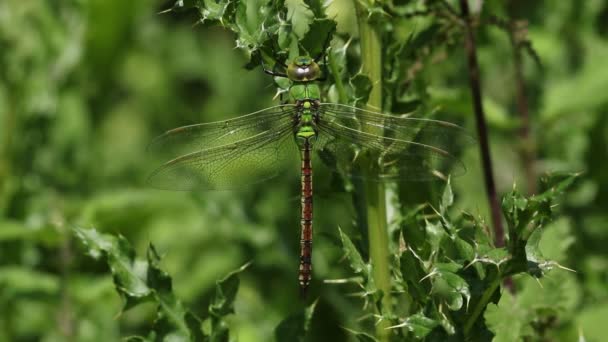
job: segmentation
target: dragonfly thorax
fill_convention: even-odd
[[[305,83],[296,83],[291,86],[289,90],[289,94],[293,102],[300,102],[308,100],[312,101],[316,100],[320,100],[321,96],[321,92],[318,83],[307,82]]]
[[[308,56],[298,56],[288,65],[287,70],[287,75],[290,80],[296,82],[308,82],[316,80],[319,78],[321,73],[319,65],[316,63],[314,59]]]

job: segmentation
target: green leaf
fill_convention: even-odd
[[[185,337],[190,333],[188,324],[186,320],[187,311],[179,300],[174,296],[171,277],[165,271],[160,268],[160,258],[154,246],[150,243],[147,253],[148,268],[147,273],[147,284],[155,293],[159,306],[157,313],[157,325],[161,322],[165,320],[169,323],[166,331],[159,331],[160,335],[176,334],[177,332],[172,331],[171,326],[178,327],[180,335]]]
[[[463,266],[456,263],[442,263],[435,266],[431,273],[431,276],[433,280],[432,293],[437,297],[445,301],[450,310],[457,311],[463,306],[463,296],[466,301],[468,306],[471,296],[468,283],[461,277],[455,273]]]
[[[371,335],[366,333],[353,330],[347,328],[343,328],[357,338],[358,342],[378,342],[378,341],[375,337]]]
[[[543,229],[543,233],[539,247],[545,257],[551,260],[554,260],[558,262],[565,262],[568,258],[568,249],[576,242],[576,238],[573,234],[572,222],[565,218],[561,218],[552,222]]]
[[[111,270],[117,292],[122,296],[124,304],[123,312],[136,305],[149,301],[153,301],[158,305],[157,312],[157,318],[154,324],[154,333],[167,339],[187,340],[194,336],[201,336],[200,325],[192,324],[196,317],[182,306],[181,301],[176,298],[173,292],[171,276],[160,268],[160,257],[153,245],[150,244],[147,253],[147,260],[136,259],[134,249],[124,237],[100,233],[94,229],[88,229],[74,228],[75,234],[88,249],[89,254],[98,259],[103,259],[107,263]]]
[[[440,324],[437,320],[432,319],[425,316],[421,313],[417,313],[411,316],[410,316],[402,323],[398,325],[390,327],[393,328],[401,327],[405,327],[411,332],[412,332],[417,339],[422,339],[428,335],[432,330]]]
[[[435,251],[439,250],[439,245],[440,247],[442,241],[446,235],[446,233],[441,222],[436,222],[426,221],[425,229],[426,233],[426,240],[430,247],[431,251]]]
[[[309,306],[305,308],[301,311],[291,315],[281,321],[275,330],[275,339],[279,342],[302,341],[304,340],[310,327],[310,323],[316,307],[317,301],[315,301]]]
[[[509,260],[510,256],[508,251],[504,248],[491,248],[485,247],[487,248],[478,247],[475,258],[473,263],[477,263],[477,262],[495,265],[498,268],[500,268],[502,264]]]
[[[361,13],[357,14],[364,17],[369,22],[377,26],[382,26],[382,24],[386,19],[388,15],[383,8],[381,2],[375,1],[357,1],[361,8]]]
[[[328,53],[328,51],[323,51],[327,42],[331,41],[332,35],[336,27],[336,23],[334,20],[326,19],[314,19],[310,26],[310,30],[306,34],[301,41],[302,45],[310,55],[314,58],[323,53],[323,52]],[[317,62],[323,62],[322,60]]]
[[[88,249],[88,253],[95,259],[104,258],[111,270],[116,288],[123,300],[123,311],[127,310],[133,306],[144,302],[150,300],[153,295],[152,289],[146,283],[146,274],[148,266],[144,261],[135,259],[135,251],[126,239],[121,236],[114,236],[107,234],[102,234],[94,229],[85,229],[75,228],[76,235]]]
[[[409,38],[405,44],[405,48],[403,52],[407,55],[408,54],[413,54],[418,53],[424,47],[431,45],[433,41],[442,28],[442,25],[438,24],[431,24],[411,34]]]
[[[509,229],[509,240],[507,246],[512,258],[509,262],[509,273],[513,274],[526,271],[536,277],[542,276],[544,272],[554,267],[555,263],[547,261],[543,258],[538,246],[541,236],[539,229],[552,219],[553,213],[553,202],[560,193],[570,186],[578,175],[574,174],[562,175],[558,174],[544,177],[542,184],[546,191],[538,195],[527,198],[523,196],[515,189],[503,197],[503,210]]]
[[[223,24],[226,18],[227,10],[231,2],[232,1],[226,0],[202,0],[202,7],[201,4],[201,0],[197,1],[202,22],[207,20],[218,21]],[[176,5],[181,3],[183,5],[177,7],[188,7],[188,3],[190,4],[194,1],[186,1],[186,5],[184,6],[184,1],[177,1]]]
[[[580,175],[580,173],[554,173],[550,174],[547,174],[541,177],[541,184],[542,188],[547,189],[542,193],[534,198],[538,200],[553,199],[560,195],[568,188],[573,185],[575,181]]]
[[[454,197],[451,186],[450,182],[450,178],[449,177],[447,181],[442,196],[442,198],[440,206],[440,211],[441,215],[445,215],[447,211],[447,210],[454,202]]]
[[[343,250],[345,256],[350,262],[350,266],[352,270],[356,273],[362,273],[367,275],[367,264],[363,260],[360,254],[348,236],[349,235],[344,234],[340,228],[338,228]]]
[[[350,79],[349,78],[349,83],[352,89],[352,102],[356,104],[363,104],[367,103],[372,87],[371,81],[368,76],[359,73]]]
[[[404,281],[407,283],[407,288],[413,298],[417,298],[421,299],[426,298],[428,292],[421,281],[424,276],[424,271],[421,265],[421,262],[409,248],[401,254],[400,261],[401,273]]]
[[[475,252],[473,247],[466,241],[465,240],[458,237],[454,237],[453,239],[454,245],[455,245],[458,252],[459,259],[465,261],[470,261],[474,260],[475,256]]]
[[[498,304],[489,303],[484,314],[485,321],[488,327],[495,335],[494,342],[503,342],[520,341],[526,336],[532,336],[533,332],[530,323],[530,318],[528,313],[525,309],[521,308],[519,304],[513,296],[508,291],[504,291]]]
[[[234,22],[235,26],[233,30],[237,33],[237,47],[251,52],[259,48],[267,38],[267,36],[271,31],[270,29],[271,23],[266,23],[267,19],[273,17],[268,17],[266,1],[262,0],[254,0],[252,1],[239,1],[237,7]],[[263,27],[267,27],[267,31],[260,29]]]
[[[314,17],[313,11],[305,4],[303,0],[285,0],[285,6],[287,9],[287,18],[291,23],[293,31],[297,38],[302,39],[309,30],[310,26]]]
[[[319,19],[321,18],[325,18],[326,14],[327,2],[320,0],[304,0],[304,2],[313,13],[315,18]]]
[[[231,272],[224,278],[216,282],[216,292],[212,302],[209,307],[210,314],[217,317],[221,317],[234,312],[234,300],[238,291],[239,283],[238,274],[245,270],[250,264],[249,262],[238,269]]]

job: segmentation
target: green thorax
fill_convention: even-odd
[[[320,100],[321,95],[319,86],[316,81],[319,79],[321,72],[319,67],[315,60],[308,56],[297,56],[288,66],[286,72],[287,77],[292,81],[292,85],[289,90],[290,101],[298,105],[297,118],[297,125],[294,131],[296,141],[302,150],[310,148],[314,142],[317,134],[315,119],[317,115],[315,108]]]
[[[294,102],[308,100],[320,100],[321,95],[319,85],[315,82],[297,82],[292,85],[289,90],[289,94],[292,101]]]

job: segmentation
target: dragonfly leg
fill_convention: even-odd
[[[271,75],[271,76],[287,78],[288,77],[286,73],[274,71],[274,70],[267,68],[262,58],[261,62],[262,66],[263,69],[265,73]]]

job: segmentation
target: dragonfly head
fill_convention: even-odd
[[[308,56],[297,56],[288,66],[287,71],[287,75],[289,79],[293,81],[300,82],[313,81],[320,77],[320,70],[319,66],[314,59]]]

